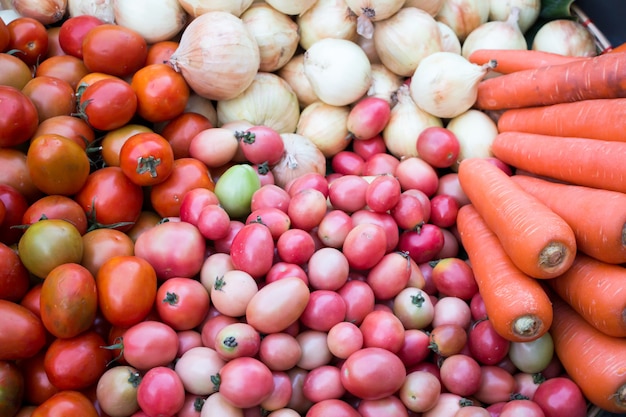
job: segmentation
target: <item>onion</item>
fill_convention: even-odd
[[[518,25],[521,31],[524,33],[537,21],[541,8],[541,0],[491,0],[490,5],[489,20],[497,20],[502,21],[507,19],[514,7],[519,8],[520,12],[518,21]]]
[[[358,34],[367,38],[372,38],[374,31],[374,27],[373,22],[376,22],[384,20],[392,16],[396,13],[403,7],[405,0],[346,0],[348,7],[358,16],[357,27],[357,32]]]
[[[437,21],[439,28],[441,37],[442,47],[443,51],[451,52],[461,54],[462,48],[460,41],[455,33],[450,26],[442,22]]]
[[[303,108],[312,103],[318,100],[318,98],[304,72],[304,54],[302,53],[296,55],[284,66],[276,73],[289,84],[297,97],[301,108]]]
[[[169,61],[173,68],[181,73],[193,91],[206,98],[214,100],[225,100],[233,98],[242,93],[252,83],[260,65],[260,55],[258,46],[255,39],[243,23],[241,19],[227,12],[216,11],[205,13],[193,19],[183,32],[178,47],[172,55]]]
[[[305,50],[318,40],[330,37],[355,41],[357,38],[357,17],[348,7],[345,0],[318,0],[309,10],[297,17],[297,23],[300,33],[300,44]]]
[[[296,133],[306,137],[311,140],[324,155],[328,158],[345,149],[350,143],[347,122],[350,109],[348,106],[334,106],[318,101],[304,108],[301,113],[297,126]]]
[[[364,51],[354,42],[342,39],[326,38],[315,42],[304,54],[304,71],[315,93],[320,100],[328,104],[339,106],[347,105],[362,97],[369,89],[372,81],[371,70],[371,65]]]
[[[131,29],[138,33],[150,44],[170,39],[181,31],[187,22],[187,15],[185,11],[181,6],[178,0],[160,0],[158,3],[151,0],[135,0],[131,1],[123,0],[113,0],[113,10],[116,23],[121,26]],[[149,19],[143,14],[149,9]]]
[[[446,0],[406,0],[404,6],[405,7],[415,7],[423,10],[427,12],[432,16],[436,16]]]
[[[211,100],[204,98],[193,92],[189,96],[184,112],[192,112],[200,114],[206,117],[210,121],[212,126],[217,126],[218,121],[215,106]]]
[[[411,96],[418,106],[437,117],[444,118],[451,118],[457,116],[471,108],[476,100],[478,83],[482,80],[489,70],[495,66],[495,61],[481,66],[470,62],[462,56],[452,52],[437,52],[423,59],[411,78],[410,89]]]
[[[368,57],[371,64],[382,64],[382,63],[375,48],[373,36],[372,38],[366,38],[360,35],[357,35],[357,39],[356,41],[358,45],[362,48]]]
[[[280,133],[290,133],[295,132],[299,117],[300,109],[296,95],[286,81],[272,73],[258,72],[250,86],[239,95],[231,99],[217,101],[217,108],[218,124],[222,125],[232,121],[244,120],[256,125],[264,125],[272,128]]]
[[[456,163],[451,166],[454,171],[458,170],[458,165],[463,159],[476,157],[479,158],[486,158],[493,157],[491,146],[498,132],[496,123],[484,112],[475,109],[471,109],[449,120],[446,128],[453,132],[456,136],[459,142],[460,148]]]
[[[70,17],[82,15],[89,15],[94,16],[106,23],[114,23],[115,19],[113,9],[112,0],[68,0],[68,10]]]
[[[317,0],[265,0],[266,3],[273,7],[277,10],[287,15],[299,15],[305,12],[314,5]]]
[[[272,167],[271,171],[274,176],[275,184],[283,188],[292,180],[308,173],[318,173],[322,175],[326,175],[326,159],[323,154],[311,140],[304,136],[294,133],[284,133],[281,134],[285,147],[285,153],[279,162]]]
[[[381,22],[377,22],[375,26],[374,39],[375,48],[382,63],[393,72],[401,76],[408,77],[413,73],[422,59],[431,54],[442,50],[442,43],[438,25],[435,19],[425,11],[414,7],[408,7],[402,9],[393,16]]]
[[[526,40],[518,24],[520,9],[514,6],[510,15],[505,21],[491,21],[484,23],[470,33],[466,38],[462,46],[462,55],[468,59],[471,53],[478,49],[495,49],[524,50],[528,49]]]
[[[40,22],[45,25],[49,25],[60,21],[64,17],[67,10],[67,0],[12,0],[12,7],[22,16],[32,18]]]
[[[292,19],[268,5],[263,3],[256,3],[251,6],[241,15],[241,19],[245,25],[255,38],[259,48],[260,56],[260,71],[271,72],[276,71],[287,63],[295,53],[299,43],[298,25]]]
[[[194,18],[202,14],[213,11],[222,11],[230,13],[238,17],[252,4],[254,0],[178,0],[185,11]]]
[[[398,158],[418,156],[416,145],[418,135],[426,128],[432,126],[443,126],[442,120],[437,117],[430,114],[419,108],[410,96],[408,85],[403,85],[398,89],[397,98],[397,103],[391,110],[390,118],[382,133],[382,137],[389,152]]]
[[[398,90],[404,83],[404,79],[391,71],[388,68],[381,64],[371,64],[372,72],[372,83],[367,93],[367,96],[379,98],[386,100],[390,105],[394,105],[396,102],[396,94]]]
[[[564,19],[558,19],[546,23],[540,27],[535,36],[532,45],[532,49],[542,51],[555,53],[568,56],[580,56],[585,57],[597,55],[597,51],[594,37],[582,24],[572,20]]]
[[[435,18],[451,27],[461,42],[463,42],[470,32],[482,24],[488,21],[489,16],[490,4],[489,0],[446,0]]]

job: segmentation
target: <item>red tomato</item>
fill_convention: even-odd
[[[368,185],[365,196],[365,202],[370,209],[374,211],[383,213],[389,211],[398,203],[402,189],[399,182],[395,177],[388,175],[378,176]]]
[[[147,56],[147,44],[144,38],[134,30],[118,25],[105,23],[91,28],[84,36],[82,46],[83,60],[88,69],[93,72],[101,72],[120,77],[128,76],[143,67]]]
[[[192,139],[199,133],[205,130],[213,127],[208,118],[203,115],[196,113],[186,111],[173,118],[163,126],[161,133],[170,143],[174,151],[175,159],[191,156],[189,150]]]
[[[451,166],[456,162],[460,149],[459,142],[454,132],[443,127],[436,126],[432,126],[423,130],[418,136],[416,143],[416,149],[420,158],[427,162],[434,167],[439,168],[446,168]]]
[[[83,41],[88,31],[94,27],[104,23],[102,20],[95,16],[87,14],[82,15],[71,16],[61,24],[59,34],[59,42],[61,47],[66,54],[82,59],[83,57]]]
[[[514,399],[505,404],[502,409],[500,415],[502,417],[545,417],[544,413],[537,403],[533,401],[525,399]]]
[[[51,383],[61,390],[82,390],[96,383],[105,371],[108,364],[113,358],[111,350],[101,348],[106,345],[105,340],[92,329],[73,337],[65,339],[57,338],[51,343],[46,352],[44,362],[44,366]]]
[[[309,417],[322,417],[326,416],[341,417],[360,417],[361,415],[355,408],[343,400],[339,399],[326,399],[312,405],[309,409],[306,414]]]
[[[40,308],[42,321],[47,330],[57,338],[71,338],[87,330],[94,324],[97,308],[97,293],[95,280],[92,274],[84,267],[78,264],[66,263],[55,268],[47,275],[42,287]]]
[[[89,73],[82,60],[70,55],[51,56],[39,64],[35,73],[35,76],[47,76],[57,78],[68,83],[72,89],[72,95],[76,90],[79,80]]]
[[[0,19],[0,52],[5,52],[9,44],[10,40],[10,34],[8,30],[7,26],[3,19]]]
[[[328,331],[336,324],[341,322],[345,319],[346,311],[346,305],[343,299],[337,292],[328,290],[316,290],[311,292],[309,300],[305,309],[300,317],[300,322],[310,329],[322,331]]]
[[[123,355],[128,364],[142,371],[159,366],[166,366],[172,362],[176,357],[178,350],[178,338],[176,332],[169,326],[161,322],[152,320],[147,320],[136,324],[127,329],[123,335]]]
[[[21,90],[27,97],[29,97],[37,109],[39,123],[52,117],[61,115],[70,116],[75,110],[75,100],[73,87],[65,80],[46,75],[38,75],[29,81]]]
[[[95,132],[84,119],[73,116],[61,115],[52,117],[41,122],[32,137],[37,137],[44,134],[56,134],[70,139],[78,144],[84,149],[95,140]],[[49,62],[47,60],[43,62]]]
[[[45,353],[44,349],[34,356],[26,359],[20,360],[18,364],[24,378],[24,400],[29,403],[39,405],[58,392],[60,390],[51,383],[45,371],[44,365]]]
[[[39,119],[37,108],[27,95],[13,87],[0,85],[0,100],[3,104],[3,109],[0,115],[0,147],[10,147],[18,145],[25,142],[32,137],[36,130],[38,125]]]
[[[169,368],[163,366],[159,366],[148,370],[143,377],[137,391],[137,401],[140,408],[149,416],[174,416],[183,407],[185,399],[185,390],[182,381],[176,372]]]
[[[141,186],[152,186],[161,183],[167,179],[173,170],[174,156],[173,151],[168,141],[160,135],[156,133],[144,132],[146,133],[138,133],[127,139],[121,147],[119,156],[120,162],[120,167],[126,176],[134,183]]]
[[[224,326],[216,333],[215,340],[215,349],[219,356],[226,361],[239,357],[255,357],[260,348],[261,337],[259,332],[250,325],[246,323],[236,322]]]
[[[446,295],[460,298],[464,300],[469,301],[478,291],[478,287],[472,269],[468,263],[461,258],[448,258],[440,259],[433,268],[432,273],[432,278],[439,292]]]
[[[510,400],[510,396],[514,393],[515,387],[515,379],[511,373],[504,369],[496,365],[483,365],[481,368],[481,378],[478,390],[474,393],[474,397],[479,401],[484,403],[491,404],[502,401],[506,401]]]
[[[0,361],[0,415],[5,416],[14,416],[22,405],[22,401],[24,396],[24,389],[25,387],[24,378],[19,368],[13,362],[5,361]]]
[[[395,353],[401,349],[404,341],[404,328],[402,322],[392,312],[383,310],[374,310],[365,316],[359,327],[363,335],[363,347],[376,347],[385,349]]]
[[[175,277],[167,280],[159,287],[155,301],[156,309],[162,321],[177,331],[189,330],[194,328],[201,324],[208,314],[210,305],[210,299],[209,294],[200,282],[191,278]]]
[[[0,299],[18,303],[25,296],[29,289],[30,283],[29,272],[22,263],[16,252],[10,247],[0,242]]]
[[[33,356],[43,348],[46,342],[46,336],[45,329],[40,319],[33,313],[25,307],[10,301],[0,300],[0,315],[3,319],[0,323],[0,360],[14,360],[26,358]]]
[[[393,353],[385,349],[374,347],[368,347],[357,351],[347,358],[341,367],[341,381],[347,391],[359,398],[372,400],[381,399],[396,392],[402,385],[406,376],[406,370],[401,360]],[[378,381],[373,385],[371,381]]]
[[[443,357],[447,357],[456,354],[460,353],[465,346],[467,341],[467,334],[464,328],[457,324],[441,324],[438,326],[434,327],[430,333],[431,349],[437,354]]]
[[[240,147],[246,159],[253,164],[261,164],[266,163],[270,166],[275,165],[282,157],[284,153],[284,143],[279,133],[270,127],[258,125],[236,134],[239,140]]]
[[[46,27],[39,21],[33,18],[21,16],[8,23],[7,26],[10,36],[10,41],[8,47],[9,50],[17,50],[15,55],[30,66],[35,65],[38,61],[42,61],[48,52],[49,40]]]
[[[92,172],[81,189],[74,197],[84,210],[91,222],[101,226],[113,227],[122,231],[129,230],[140,215],[143,203],[143,190],[139,185],[132,183],[119,167],[105,167]]]
[[[470,356],[463,354],[455,354],[444,359],[440,367],[440,375],[443,386],[450,392],[465,397],[472,395],[478,388],[481,376],[480,365],[475,359]]]
[[[134,243],[130,237],[125,233],[115,229],[103,228],[90,230],[82,236],[83,248],[83,256],[80,263],[95,277],[103,264],[111,258],[121,256],[129,256],[134,254]]]
[[[540,406],[546,417],[568,416],[575,417],[583,417],[587,415],[586,410],[586,402],[583,393],[576,383],[566,377],[550,378],[542,382],[537,388],[532,399],[536,403]]]
[[[31,415],[31,417],[55,417],[64,416],[99,417],[98,412],[90,399],[84,394],[80,392],[71,390],[65,390],[57,393],[36,408]]]
[[[101,153],[103,161],[107,166],[120,166],[119,154],[122,146],[130,137],[138,133],[150,133],[154,130],[143,125],[130,123],[108,132],[104,136],[101,142],[102,150],[101,148]]]
[[[431,261],[440,252],[443,247],[444,241],[444,236],[439,227],[429,223],[426,223],[421,227],[419,232],[414,230],[406,230],[401,233],[398,244],[398,249],[404,252],[408,252],[412,259],[418,264]]]
[[[211,205],[219,205],[219,200],[213,191],[206,188],[195,188],[195,189],[188,191],[184,196],[182,200],[179,212],[179,216],[182,221],[197,225],[199,216],[204,207]]]
[[[53,219],[63,219],[73,224],[82,236],[87,230],[87,220],[86,215],[82,208],[76,201],[69,197],[60,195],[49,195],[41,198],[30,205],[24,214],[21,223],[27,225],[32,224],[44,218]]]
[[[107,78],[95,82],[85,87],[78,93],[79,97],[78,109],[81,116],[85,118],[91,127],[98,130],[110,131],[123,126],[129,122],[135,115],[137,108],[137,97],[129,83],[121,79]]]
[[[342,249],[351,267],[355,269],[363,270],[371,268],[379,262],[385,254],[387,246],[387,240],[385,231],[381,226],[370,223],[361,223],[353,227],[348,234],[345,239]]]
[[[178,41],[170,40],[165,40],[163,41],[158,41],[148,46],[148,52],[145,65],[158,64],[164,64],[168,62],[174,52],[175,52],[179,45]]]
[[[267,366],[257,359],[250,357],[238,357],[227,362],[220,370],[220,380],[219,391],[227,401],[239,408],[248,408],[260,405],[273,392],[274,384],[272,373]]]
[[[430,223],[434,224],[442,228],[447,228],[451,227],[455,224],[459,205],[457,201],[453,196],[443,194],[439,195],[436,195],[431,198],[431,214],[429,219]]]
[[[263,224],[259,223],[251,223],[245,225],[237,234],[233,240],[230,254],[234,267],[250,274],[253,278],[258,279],[265,275],[270,269],[273,263],[274,251],[275,245],[269,228]]]
[[[468,345],[471,355],[480,363],[484,365],[496,365],[502,361],[508,354],[510,346],[510,342],[496,332],[491,322],[487,319],[479,321],[472,325],[468,333]]]
[[[138,99],[137,114],[149,122],[162,122],[170,120],[184,112],[190,94],[190,90],[183,76],[169,65],[162,63],[145,66],[137,71],[133,76],[130,84]]]

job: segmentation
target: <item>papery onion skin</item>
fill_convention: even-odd
[[[546,52],[550,52],[568,56],[577,56],[588,57],[597,55],[595,40],[589,31],[581,24],[575,21],[564,19],[558,19],[546,23],[539,28],[533,40],[532,49]]]
[[[265,0],[265,2],[277,10],[284,14],[294,16],[302,14],[306,12],[310,8],[314,5],[317,0]]]
[[[520,9],[514,7],[506,21],[489,21],[482,24],[471,32],[466,38],[462,46],[462,55],[467,59],[475,50],[482,49],[496,49],[525,50],[528,48],[526,40],[518,24]]]
[[[240,17],[242,13],[250,7],[254,0],[179,0],[179,2],[185,11],[194,18],[205,13],[215,11],[222,11],[230,13],[237,17]]]
[[[295,132],[300,112],[299,104],[297,97],[287,82],[273,73],[258,72],[255,76],[253,81],[247,89],[239,95],[227,100],[219,100],[216,107],[219,126],[223,125],[229,122],[244,120],[254,125],[264,125],[273,129],[280,133],[291,133]]]
[[[382,64],[372,64],[372,83],[368,91],[367,96],[380,98],[386,100],[390,105],[394,105],[397,100],[396,94],[398,90],[404,83],[404,78],[394,73]]]
[[[507,19],[513,7],[518,7],[520,10],[520,14],[518,22],[521,31],[524,33],[536,22],[539,16],[541,8],[541,0],[491,0],[490,5],[489,20],[498,20],[502,21]]]
[[[283,188],[292,180],[308,173],[318,173],[322,175],[326,175],[326,159],[323,154],[311,140],[304,136],[294,133],[281,133],[285,146],[285,153],[281,159],[271,170],[274,176],[275,184]]]
[[[446,24],[442,22],[438,21],[437,23],[439,27],[442,43],[442,50],[447,52],[451,52],[459,54],[463,53],[462,52],[462,46],[455,32]]]
[[[489,1],[483,0],[446,0],[439,12],[436,16],[436,20],[441,21],[451,27],[457,35],[460,41],[463,42],[470,32],[482,24],[488,21],[490,6]]]
[[[406,0],[404,6],[405,7],[414,7],[419,8],[427,12],[432,16],[436,16],[442,7],[445,0]],[[503,1],[501,0],[495,0],[498,1]]]
[[[457,160],[450,168],[454,171],[458,171],[458,165],[463,159],[470,158],[485,158],[494,157],[491,148],[491,144],[498,133],[497,126],[495,122],[485,113],[475,109],[469,109],[469,110],[449,120],[446,128],[453,132],[459,141],[460,149]]]
[[[300,107],[303,108],[312,103],[319,100],[304,72],[304,53],[296,54],[296,55],[279,70],[278,70],[277,74],[289,84],[296,95],[300,104]]]
[[[304,108],[301,113],[296,130],[296,133],[309,138],[322,152],[324,156],[328,158],[345,149],[350,144],[349,133],[347,127],[347,122],[350,110],[349,106],[334,106],[318,101]]]
[[[67,0],[12,0],[12,6],[21,16],[33,18],[45,25],[53,24],[60,21],[64,17],[68,7]]]
[[[151,44],[170,39],[181,31],[187,22],[187,14],[181,6],[178,0],[160,0],[157,7],[151,0],[135,0],[131,1],[119,0],[113,0],[113,9],[115,20],[118,25],[132,29],[144,37],[147,43]],[[149,9],[150,17],[148,20],[144,14]]]
[[[203,97],[213,100],[225,100],[234,98],[251,85],[260,66],[260,52],[255,39],[239,18],[227,12],[216,11],[203,14],[192,20],[183,32],[177,49],[172,55],[169,62],[174,68],[181,73],[193,91]]]
[[[68,10],[70,17],[81,15],[91,15],[97,17],[105,23],[115,23],[115,18],[113,10],[112,0],[68,0]]]
[[[348,7],[345,0],[317,0],[313,6],[304,13],[298,16],[296,21],[298,25],[301,37],[300,42],[301,47],[306,50],[314,43],[318,40],[328,37],[344,39],[355,41],[357,38],[357,17]],[[324,22],[323,26],[320,22]]]

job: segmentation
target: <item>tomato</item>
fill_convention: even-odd
[[[148,261],[154,268],[159,279],[164,280],[174,277],[192,277],[199,273],[203,265],[205,257],[206,241],[197,228],[189,223],[181,222],[163,222],[146,231],[140,235],[135,243],[135,255]]]
[[[244,218],[250,214],[251,210],[251,202],[253,194],[261,187],[260,181],[257,175],[251,166],[246,164],[236,164],[226,170],[217,181],[215,185],[215,192],[222,206],[232,219]]]
[[[137,97],[129,83],[121,79],[108,78],[97,81],[92,84],[85,87],[79,93],[78,112],[94,129],[108,131],[121,127],[128,123],[135,115],[137,108]]]
[[[411,230],[405,230],[400,235],[398,246],[399,250],[408,252],[412,259],[417,263],[429,262],[434,259],[443,247],[444,241],[443,233],[439,227],[429,223],[425,223],[419,231]]]
[[[56,26],[48,27],[47,31],[48,39],[48,51],[46,55],[44,61],[51,57],[60,56],[64,56],[66,55],[60,46],[59,37],[60,27],[55,25]],[[41,23],[48,24],[45,19],[40,19]],[[63,17],[58,18],[55,23]]]
[[[162,122],[170,120],[179,115],[184,111],[190,94],[190,90],[183,76],[169,65],[163,63],[147,65],[135,72],[131,81],[131,85],[138,99],[138,106],[137,111],[139,116],[150,122]]]
[[[544,417],[545,415],[539,405],[534,402],[530,400],[524,399],[514,399],[505,404],[502,409],[500,415],[502,417]]]
[[[398,395],[404,405],[413,412],[420,413],[433,408],[438,401],[441,391],[441,384],[439,379],[431,373],[427,371],[413,371],[407,374],[406,378],[401,387]]]
[[[441,324],[433,328],[430,333],[430,348],[437,354],[443,357],[448,357],[461,352],[465,346],[467,341],[467,334],[464,328],[457,324]]]
[[[281,234],[276,243],[279,258],[286,262],[301,265],[306,264],[315,252],[316,248],[316,244],[313,235],[301,229],[290,229]],[[282,211],[275,209],[279,212],[282,213]]]
[[[68,55],[81,59],[83,58],[82,46],[84,38],[89,30],[96,26],[100,25],[104,23],[100,18],[89,14],[73,16],[68,18],[61,24],[59,34],[59,42],[62,49]]]
[[[143,210],[137,220],[131,228],[126,233],[130,238],[135,243],[139,235],[148,230],[160,222],[162,219],[160,216],[151,210]]]
[[[310,371],[321,366],[331,364],[333,358],[328,347],[327,338],[327,332],[319,331],[308,329],[301,330],[297,328],[292,330],[294,332],[298,332],[295,337],[301,347],[302,355],[296,366],[305,370]]]
[[[287,211],[293,227],[307,231],[310,231],[319,226],[327,211],[327,197],[323,192],[313,188],[302,190],[292,195]]]
[[[547,379],[539,384],[532,399],[543,411],[546,417],[554,417],[567,415],[573,417],[584,417],[586,415],[586,401],[582,392],[578,385],[570,379],[566,377],[556,377]]]
[[[261,337],[259,332],[250,325],[246,323],[237,322],[228,324],[218,331],[215,338],[215,349],[220,357],[227,361],[239,357],[255,357],[260,348]]]
[[[238,357],[227,362],[221,369],[219,373],[220,380],[219,391],[227,401],[239,408],[250,408],[261,404],[272,393],[274,385],[272,373],[268,367],[260,361],[251,357]]]
[[[10,247],[0,242],[0,299],[14,302],[18,302],[25,296],[29,289],[30,283],[28,270],[25,268],[16,252]]]
[[[368,347],[357,351],[348,357],[341,367],[341,381],[346,390],[359,398],[373,400],[380,399],[392,394],[398,390],[402,385],[406,376],[406,371],[402,362],[395,354],[385,349],[374,347]],[[369,383],[377,380],[376,384]]]
[[[54,417],[74,415],[84,417],[99,417],[98,412],[90,399],[84,394],[78,391],[69,390],[65,390],[57,393],[36,408],[30,417]]]
[[[387,240],[385,231],[381,226],[371,223],[362,223],[354,226],[347,235],[342,248],[343,252],[352,268],[362,270],[371,268],[381,260],[385,254],[387,245]]]
[[[131,123],[130,123],[116,129],[106,132],[101,142],[102,149],[101,151],[102,159],[107,166],[120,166],[119,154],[122,146],[130,137],[138,133],[150,133],[154,131],[147,126]]]
[[[48,52],[49,42],[48,34],[45,26],[39,21],[33,18],[21,16],[6,24],[10,35],[10,39],[8,47],[9,50],[17,50],[15,55],[30,66],[32,66],[43,60]]]
[[[471,355],[480,363],[484,365],[496,365],[505,358],[508,354],[511,342],[506,339],[497,333],[488,319],[478,321],[472,325],[468,332],[468,345]]]
[[[132,183],[119,167],[105,167],[92,172],[88,177],[84,185],[74,197],[86,213],[93,226],[102,226],[113,227],[118,230],[125,231],[130,229],[139,216],[142,210],[144,196],[142,188],[136,184]]]
[[[346,313],[346,305],[343,299],[337,292],[329,290],[315,290],[310,293],[309,300],[305,309],[300,317],[300,322],[308,328],[313,330],[328,331],[335,325],[343,321]]]
[[[362,175],[365,162],[364,158],[354,151],[349,151],[345,150],[337,153],[332,157],[331,162],[332,172],[343,175]]]
[[[42,403],[59,391],[50,381],[45,371],[44,365],[45,353],[45,349],[30,358],[19,360],[18,365],[24,379],[24,400],[28,403],[38,405]]]
[[[137,400],[137,392],[139,384],[141,381],[141,376],[138,370],[132,367],[124,365],[120,365],[108,369],[100,378],[97,383],[96,390],[96,396],[99,405],[103,412],[111,416],[128,416],[140,409]]]
[[[29,206],[23,216],[21,224],[30,225],[35,223],[40,220],[46,219],[61,219],[69,222],[74,225],[82,236],[87,230],[87,220],[86,215],[81,206],[74,200],[68,196],[56,195],[48,195],[39,199]]]
[[[380,213],[365,209],[361,209],[351,214],[352,221],[354,226],[365,223],[366,224],[372,224],[380,226],[384,230],[386,244],[385,247],[385,253],[387,253],[396,250],[399,240],[399,234],[400,232],[397,225],[392,216],[388,213]]]
[[[233,240],[230,253],[232,262],[235,268],[249,273],[254,279],[259,279],[269,271],[273,263],[275,245],[269,228],[263,224],[259,223],[251,223],[245,225],[235,236]]]
[[[107,321],[116,326],[129,327],[146,318],[154,305],[157,291],[157,279],[155,270],[149,262],[137,256],[120,256],[111,258],[102,264],[96,276],[96,285],[100,309]]]
[[[218,205],[219,201],[214,192],[206,188],[196,188],[186,192],[182,200],[179,212],[179,216],[182,221],[197,225],[200,214],[204,207],[212,205]]]
[[[444,359],[440,366],[440,375],[442,384],[449,392],[466,397],[472,395],[478,388],[481,376],[480,365],[477,361],[470,356],[463,354],[455,354]]]
[[[29,81],[21,90],[33,103],[37,109],[39,122],[55,116],[63,115],[70,116],[75,110],[74,88],[66,81],[55,77],[44,75],[38,75]]]
[[[536,373],[543,371],[549,364],[554,354],[554,344],[550,333],[546,332],[541,336],[531,341],[519,342],[511,342],[508,355],[516,368],[523,372]]]
[[[186,157],[193,156],[190,152],[190,145],[195,136],[203,131],[214,127],[207,117],[201,114],[193,112],[186,111],[167,122],[160,133],[170,142],[176,159]],[[236,140],[234,140],[232,148],[236,149],[237,145]],[[234,134],[230,131],[230,136],[234,139]],[[204,161],[211,169],[213,166]],[[196,159],[204,160],[201,157]],[[228,162],[230,158],[223,162]]]
[[[384,255],[382,259],[367,273],[367,282],[372,288],[377,299],[385,300],[394,298],[403,288],[407,287],[412,270],[418,266],[407,254],[399,252],[391,252]]]
[[[180,214],[180,209],[182,200],[187,192],[197,188],[205,188],[214,191],[215,185],[208,169],[202,162],[193,158],[180,158],[174,160],[172,171],[169,177],[164,181],[151,187],[149,194],[150,201],[154,210],[162,217],[178,217]]]
[[[147,44],[144,38],[134,30],[115,24],[104,23],[91,28],[84,36],[82,46],[83,60],[88,69],[93,72],[101,72],[120,77],[127,77],[143,67],[147,56]]]
[[[432,274],[432,278],[439,292],[446,295],[460,298],[464,300],[469,301],[478,291],[478,287],[472,269],[467,262],[459,258],[445,258],[437,261],[437,264],[433,267]]]
[[[0,53],[0,85],[12,87],[21,90],[33,77],[32,69],[22,60],[13,55],[5,53]]]
[[[137,390],[137,401],[139,406],[147,415],[154,416],[174,416],[183,406],[185,398],[185,391],[181,379],[174,370],[163,366],[159,366],[148,370],[143,377],[140,385]]]
[[[270,166],[275,165],[282,157],[284,153],[284,143],[279,133],[270,127],[261,125],[257,125],[249,128],[242,132],[238,132],[236,136],[238,137],[240,147],[247,161],[253,164],[261,164],[266,163]]]
[[[197,228],[207,240],[216,240],[224,238],[228,235],[230,228],[230,218],[225,210],[220,206],[216,204],[209,204],[201,210],[196,220],[195,218]]]
[[[511,373],[504,369],[496,365],[483,365],[481,368],[481,378],[478,390],[473,395],[477,400],[488,404],[492,404],[501,401],[508,401],[515,390],[515,379]]]
[[[134,243],[130,237],[123,232],[113,229],[103,228],[101,229],[95,229],[88,232],[83,235],[83,255],[81,265],[84,267],[95,277],[104,262],[114,257],[121,256],[129,256],[134,254]]]
[[[469,328],[472,321],[470,308],[467,302],[460,298],[452,296],[440,296],[435,305],[434,306],[434,316],[432,324],[433,327],[443,324],[455,324],[467,330]]]
[[[258,291],[258,285],[254,278],[248,273],[242,270],[236,269],[225,271],[222,275],[215,277],[213,285],[210,289],[210,296],[213,307],[222,314],[232,317],[240,317],[244,315],[249,302]]]
[[[376,347],[385,349],[395,353],[401,349],[404,339],[404,328],[401,320],[390,311],[382,310],[373,310],[365,316],[359,327],[363,335],[363,347]]]
[[[82,237],[76,227],[64,220],[56,219],[44,219],[33,224],[28,227],[18,242],[18,253],[25,267],[34,275],[43,279],[56,267],[65,263],[80,263],[83,253]]]
[[[454,132],[443,127],[436,126],[432,126],[425,129],[418,135],[416,143],[416,149],[420,158],[427,162],[435,168],[446,168],[451,166],[456,162],[460,149],[459,141]]]
[[[291,197],[284,189],[274,184],[262,185],[257,191],[255,191],[252,196],[250,206],[251,212],[262,208],[277,208],[286,213],[288,209],[289,202]]]
[[[85,184],[90,172],[90,161],[84,149],[71,139],[55,134],[44,134],[33,139],[27,153],[27,164],[30,176],[35,186],[48,195],[63,195],[67,196],[76,194]]]
[[[216,391],[215,378],[225,363],[225,362],[217,353],[214,349],[204,346],[191,348],[186,352],[176,361],[175,370],[180,377],[187,392],[196,395],[205,396],[211,394]]]
[[[24,378],[20,370],[15,363],[7,361],[0,361],[0,415],[5,416],[14,416],[21,406],[24,395],[24,387],[25,389]]]
[[[172,55],[179,46],[179,42],[172,40],[164,40],[162,41],[158,41],[149,45],[148,48],[148,52],[145,65],[158,64],[164,64],[168,62]]]
[[[56,134],[70,139],[78,144],[84,149],[89,145],[93,143],[95,139],[95,132],[86,121],[78,117],[62,115],[52,117],[41,122],[33,135],[33,138],[46,134]]]
[[[174,156],[173,151],[168,141],[159,134],[145,132],[147,133],[138,133],[128,138],[121,147],[119,156],[120,162],[120,167],[126,176],[134,183],[141,186],[151,186],[161,183],[167,179],[173,170]]]
[[[210,299],[209,294],[200,282],[191,278],[175,277],[164,282],[157,291],[155,303],[157,311],[161,320],[177,331],[180,331],[192,329],[200,325],[208,313],[210,305]]]
[[[78,86],[78,83],[82,77],[88,74],[89,70],[85,66],[81,59],[70,55],[51,56],[39,64],[36,70],[35,75],[36,77],[43,76],[53,77],[64,81],[68,83],[72,90],[72,97]]]
[[[0,147],[10,147],[18,145],[25,142],[32,137],[36,130],[39,122],[38,112],[36,106],[28,96],[16,88],[8,86],[0,85],[0,100],[3,104],[3,110],[0,114]]]
[[[5,52],[9,44],[10,40],[10,34],[8,30],[7,26],[4,20],[0,18],[0,52]]]
[[[176,332],[169,326],[161,322],[153,320],[145,320],[132,326],[125,331],[122,342],[124,359],[132,366],[142,371],[158,366],[165,366],[171,363],[176,357],[178,349],[178,338]]]
[[[96,285],[93,275],[81,265],[73,263],[66,263],[56,267],[47,275],[42,287],[41,296],[41,319],[48,332],[59,338],[71,338],[87,330],[94,324],[97,308],[97,294]]]

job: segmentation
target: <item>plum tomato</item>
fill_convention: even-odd
[[[240,408],[248,408],[260,405],[263,401],[269,397],[273,390],[274,382],[271,370],[262,362],[257,359],[250,357],[238,357],[227,362],[221,369],[219,373],[219,391],[224,398],[233,405]]]
[[[185,398],[185,390],[182,381],[178,375],[173,369],[163,366],[157,366],[148,370],[144,375],[137,389],[137,402],[141,410],[145,412],[147,416],[174,416],[183,406]]]
[[[0,147],[12,147],[24,143],[30,139],[37,129],[39,122],[39,117],[37,109],[35,105],[29,97],[20,90],[14,87],[4,85],[0,85],[0,100],[3,104],[3,109],[0,115]]]
[[[141,35],[134,30],[115,24],[105,23],[93,27],[85,34],[82,44],[83,61],[91,72],[100,72],[120,77],[125,77],[131,75],[144,66],[148,52],[147,43]]]
[[[61,24],[59,32],[59,45],[66,54],[73,56],[82,60],[83,56],[82,46],[84,38],[89,30],[94,27],[104,23],[100,18],[89,14],[72,16],[68,18]]]
[[[103,131],[110,131],[121,127],[129,123],[136,113],[138,102],[137,96],[128,82],[122,79],[114,78],[106,78],[97,81],[90,85],[84,86],[79,86],[79,91],[78,114],[87,121],[92,128]]]
[[[406,375],[406,370],[401,360],[393,353],[388,350],[376,347],[367,347],[357,351],[348,357],[343,363],[341,367],[341,382],[348,392],[361,399],[374,400],[384,398],[398,391],[404,382]],[[374,384],[370,381],[378,381]]]

